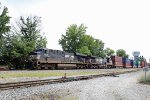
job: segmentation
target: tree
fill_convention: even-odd
[[[94,40],[96,41],[94,41],[92,49],[93,53],[91,53],[95,56],[98,56],[104,58],[105,57],[104,48],[104,42],[102,40],[96,39]]]
[[[10,25],[9,27],[10,18],[12,18],[7,15],[8,13],[8,8],[7,7],[3,7],[5,8],[3,9],[1,14],[0,17],[0,39],[2,39],[4,34],[5,34],[5,33],[10,31]],[[0,7],[0,9],[1,9],[1,8]]]
[[[84,34],[83,36],[82,36],[79,44],[80,44],[79,49],[76,51],[80,53],[83,53],[83,54],[92,55],[92,46],[94,42],[94,38],[92,36]],[[86,50],[84,51],[84,49]],[[84,53],[84,52],[86,52]],[[87,53],[88,52],[88,53]]]
[[[0,47],[3,47],[2,46],[3,42],[5,33],[9,32],[10,30],[9,21],[10,23],[10,17],[6,14],[8,14],[8,8],[6,7],[4,7],[0,15]],[[0,9],[1,11],[1,7]],[[0,48],[0,49],[1,49],[1,48]]]
[[[77,25],[73,24],[74,25],[70,25],[66,31],[66,34],[61,36],[61,39],[59,40],[59,44],[62,46],[63,50],[71,52],[77,52],[82,53],[87,55],[91,55],[103,57],[105,56],[103,49],[104,49],[104,45],[103,41],[102,41],[98,39],[96,39],[89,35],[85,34],[86,32],[86,28],[88,27],[86,27],[82,24],[78,27]]]
[[[128,58],[128,57],[130,55],[126,54],[126,51],[122,49],[118,49],[116,52],[117,56]]]
[[[104,45],[104,44],[101,40],[93,38],[92,36],[88,35],[87,36],[86,34],[82,36],[80,43],[80,47],[87,46],[90,51],[92,55],[99,56],[101,50],[102,51],[103,51]]]
[[[127,54],[126,53],[125,58],[129,58],[129,55]]]
[[[79,50],[81,45],[80,42],[81,44],[81,40],[83,36],[86,32],[86,28],[88,28],[82,24],[78,27],[76,24],[73,24],[69,26],[66,31],[65,35],[62,35],[60,40],[59,38],[59,44],[63,47],[61,48],[65,51],[73,52],[77,52],[78,48]]]
[[[78,52],[86,55],[91,55],[91,51],[89,50],[87,46],[85,46],[81,47],[79,50],[78,48]]]
[[[80,45],[81,48],[85,46],[86,46],[89,51],[90,51],[90,55],[98,56],[101,57],[105,57],[105,55],[103,51],[104,47],[104,45],[103,41],[102,41],[98,39],[93,38],[92,36],[88,35],[84,34],[86,35],[83,35],[83,39],[82,37]]]
[[[27,42],[29,42],[28,46],[29,45],[32,44],[30,45],[35,46],[32,48],[36,49],[38,48],[42,48],[46,47],[47,41],[45,37],[41,35],[40,24],[41,26],[41,18],[37,16],[32,17],[32,16],[25,18],[24,19],[21,15],[20,20],[20,22],[18,22],[19,32],[21,33],[22,39],[23,39]]]
[[[94,42],[94,38],[92,36],[85,34],[83,35],[82,35],[81,39],[79,45],[80,43],[80,47],[85,46],[87,46],[91,51],[92,47],[92,46]]]
[[[45,37],[42,35],[41,34],[40,26],[41,22],[40,17],[35,16],[33,17],[29,16],[31,17],[24,18],[22,17],[21,16],[19,21],[17,21],[17,25],[13,27],[13,31],[6,36],[6,43],[5,48],[9,48],[11,49],[7,49],[4,54],[5,57],[8,62],[9,63],[14,66],[18,68],[24,68],[29,59],[29,53],[34,50],[40,48],[45,48],[46,46],[47,41]]]
[[[2,9],[0,6],[0,13],[1,11],[0,18],[0,64],[5,64],[3,58],[3,52],[5,48],[4,47],[4,43],[5,45],[4,41],[5,37],[4,37],[6,33],[10,31],[10,25],[9,27],[10,18],[12,18],[7,15],[8,13],[8,9],[9,8],[5,7]]]
[[[110,56],[114,54],[115,52],[115,51],[109,48],[107,48],[103,51],[105,51],[106,56]]]

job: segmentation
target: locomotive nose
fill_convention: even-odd
[[[30,55],[31,58],[34,59],[38,59],[36,60],[40,59],[40,54],[37,52],[32,52]]]

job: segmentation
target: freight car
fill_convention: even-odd
[[[72,69],[77,68],[75,69],[83,68],[81,69],[86,68],[111,68],[112,66],[112,62],[110,58],[106,58],[104,59],[94,56],[85,55],[80,53],[71,53],[63,51],[50,49],[44,48],[40,49],[34,51],[30,53],[30,62],[33,70],[34,69]]]
[[[112,62],[112,66],[116,68],[117,67],[123,67],[123,64],[122,57],[116,56],[111,56]]]
[[[146,66],[148,66],[148,64],[143,58],[140,63],[140,65],[142,68]]]

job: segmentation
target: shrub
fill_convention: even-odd
[[[147,73],[146,76],[146,80],[145,78],[145,74],[142,75],[139,80],[139,83],[150,84],[150,73]]]

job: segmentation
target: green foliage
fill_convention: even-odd
[[[86,46],[86,50],[84,50],[82,52],[78,51],[81,53],[86,54],[88,54],[88,53],[84,53],[84,51],[86,52],[89,51],[89,54],[90,55],[98,56],[103,57],[105,56],[104,51],[103,53],[104,45],[103,41],[102,41],[98,39],[93,38],[92,36],[88,35],[84,34],[86,35],[83,35],[82,39],[81,37],[80,45],[80,49],[84,47],[85,48]]]
[[[95,38],[95,42],[94,40],[92,51],[95,51],[92,53],[94,56],[98,56],[103,58],[104,56],[105,58],[104,48],[104,44],[102,40],[96,39]]]
[[[90,52],[91,55],[103,57],[105,56],[103,51],[104,45],[104,44],[101,40],[93,38],[92,36],[88,35],[85,34],[85,36],[84,34],[81,40],[80,46],[81,48],[85,46],[87,47]],[[85,52],[84,54],[86,54]]]
[[[14,32],[21,33],[20,35],[22,36],[21,38],[27,42],[27,46],[28,45],[35,49],[39,48],[43,48],[47,46],[46,45],[47,41],[45,37],[41,36],[41,31],[39,27],[41,23],[41,21],[40,17],[34,16],[35,17],[29,16],[31,17],[23,18],[21,15],[20,20],[20,21],[18,25],[19,29],[19,32],[18,30],[14,30],[16,31]]]
[[[126,51],[122,49],[118,49],[116,52],[116,55],[122,57],[128,58],[129,56],[130,55],[126,54]]]
[[[0,7],[0,13],[1,11],[0,18],[0,66],[1,64],[5,64],[5,62],[3,60],[3,51],[5,51],[4,45],[5,43],[4,44],[5,37],[4,37],[6,34],[7,33],[10,31],[10,25],[9,27],[10,17],[6,14],[8,14],[8,8],[6,7],[5,6],[2,10]]]
[[[83,54],[90,55],[91,55],[91,53],[87,46],[85,46],[81,47],[79,50],[78,48],[78,52]]]
[[[2,39],[4,34],[5,34],[5,33],[10,31],[10,25],[9,27],[10,17],[6,14],[8,14],[8,8],[7,7],[3,7],[5,8],[3,9],[1,14],[0,15],[0,39]]]
[[[99,56],[104,57],[105,55],[103,49],[104,49],[104,45],[103,41],[102,41],[98,39],[93,38],[92,36],[84,34],[86,33],[86,28],[88,27],[86,27],[82,24],[78,27],[77,25],[73,24],[74,25],[70,25],[66,31],[66,33],[64,36],[63,34],[60,40],[59,39],[59,44],[62,46],[63,50],[71,52],[77,52],[89,55]]]
[[[125,58],[129,58],[129,55],[127,54],[126,53]]]
[[[3,42],[5,33],[9,32],[10,30],[9,21],[10,23],[10,17],[6,14],[8,14],[8,8],[6,7],[4,7],[0,15],[0,47],[2,47]],[[0,9],[1,11],[1,7]]]
[[[80,45],[80,47],[85,46],[86,46],[90,49],[92,49],[92,45],[94,42],[94,38],[92,36],[84,34],[81,38]]]
[[[67,51],[76,52],[79,48],[80,50],[80,42],[83,36],[86,32],[86,28],[88,27],[85,27],[82,23],[78,28],[78,26],[74,24],[72,25],[71,25],[67,28],[66,33],[66,34],[61,36],[61,39],[59,39],[59,44],[62,46],[63,50]]]
[[[45,48],[47,43],[47,41],[46,36],[45,38],[43,34],[43,37],[41,34],[37,40],[36,45],[36,49],[43,48]]]
[[[29,56],[28,56],[30,52],[38,48],[42,48],[46,47],[46,45],[47,41],[45,37],[41,35],[41,31],[39,27],[41,22],[40,18],[36,16],[33,17],[27,17],[26,19],[22,17],[20,17],[20,20],[18,20],[17,24],[18,25],[13,27],[12,32],[6,34],[5,37],[5,50],[3,52],[3,56],[5,59],[5,60],[9,65],[10,66],[15,66],[17,68],[21,69],[25,67],[27,62],[28,62],[29,58]]]
[[[103,51],[105,51],[106,56],[110,56],[114,54],[115,52],[115,51],[109,48],[107,48]]]

